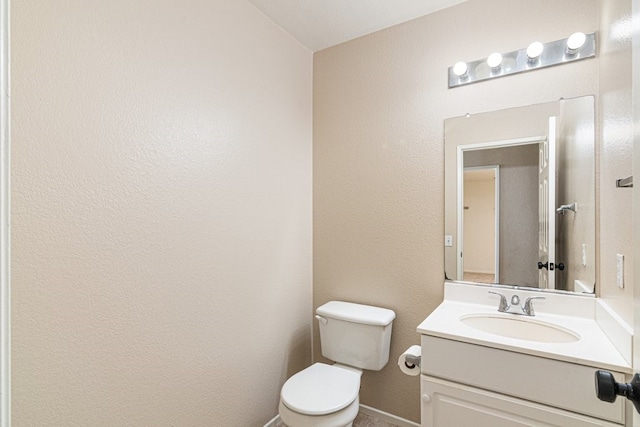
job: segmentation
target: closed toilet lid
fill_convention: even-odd
[[[323,415],[338,411],[350,405],[358,396],[360,384],[360,375],[353,371],[320,363],[316,363],[291,377],[284,385],[281,392],[281,400],[287,407],[296,412],[309,415]]]

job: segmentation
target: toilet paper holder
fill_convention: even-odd
[[[412,369],[416,367],[416,366],[420,366],[421,362],[421,356],[407,355],[405,360],[404,362],[405,366],[409,369]]]

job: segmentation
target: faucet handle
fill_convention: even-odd
[[[538,296],[536,297],[531,297],[527,298],[523,307],[522,308],[525,315],[530,316],[535,316],[535,313],[532,301],[536,299],[547,299],[544,297]]]
[[[502,294],[497,292],[492,291],[488,291],[488,293],[493,294],[500,296],[500,303],[497,311],[504,312],[508,311],[510,307],[507,303],[507,299],[506,299],[505,295]]]

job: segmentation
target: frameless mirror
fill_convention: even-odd
[[[594,96],[588,96],[540,104],[445,119],[445,279],[457,281],[493,283],[546,289],[593,293],[595,285],[595,151]]]

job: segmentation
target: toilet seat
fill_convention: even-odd
[[[281,392],[281,402],[291,410],[301,414],[316,416],[330,414],[341,410],[352,404],[358,397],[360,382],[360,373],[343,368],[322,363],[317,363],[299,372],[286,381]]]
[[[307,415],[298,413],[290,409],[280,401],[278,409],[281,421],[287,426],[292,427],[334,427],[338,426],[343,427],[352,427],[353,422],[357,416],[359,411],[359,400],[357,397],[349,406],[339,411],[330,414],[322,415]]]

